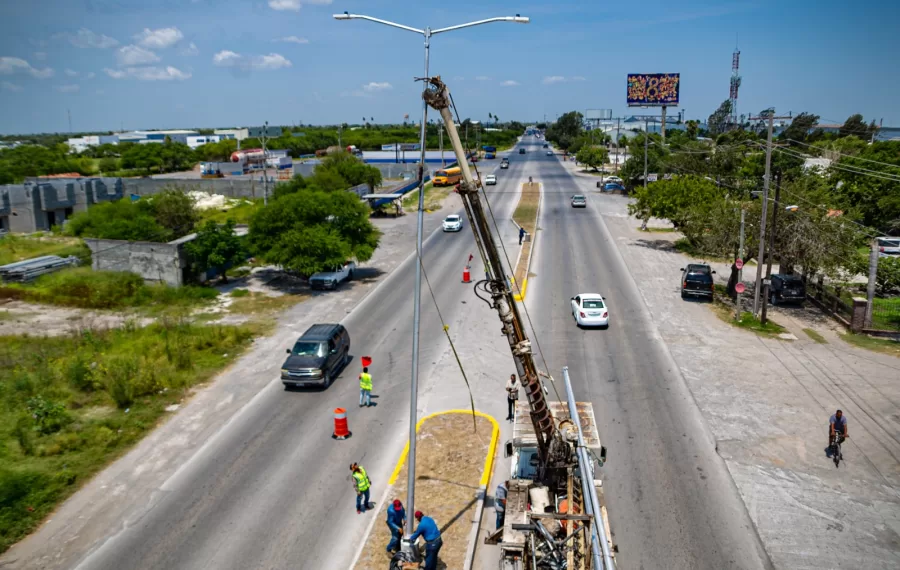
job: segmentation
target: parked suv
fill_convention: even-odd
[[[689,296],[695,296],[712,300],[714,292],[714,281],[712,275],[716,273],[711,269],[709,265],[701,264],[689,264],[686,268],[682,268],[681,289],[681,296],[683,300]]]
[[[769,300],[772,305],[780,303],[795,303],[802,306],[806,298],[805,285],[799,275],[772,274],[769,289]]]
[[[350,337],[344,326],[339,324],[314,324],[297,340],[292,348],[287,350],[288,356],[281,368],[281,379],[286,388],[311,386],[328,387],[340,372],[350,361]]]

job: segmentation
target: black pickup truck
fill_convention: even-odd
[[[701,264],[689,264],[686,268],[682,268],[681,291],[681,296],[683,300],[689,296],[695,296],[712,300],[714,292],[714,281],[712,275],[716,273],[711,269],[709,265]]]

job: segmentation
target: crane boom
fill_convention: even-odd
[[[612,538],[604,521],[605,507],[599,498],[600,481],[594,479],[592,459],[586,441],[600,450],[599,465],[605,460],[606,450],[600,445],[591,404],[575,401],[566,368],[564,372],[567,402],[549,401],[541,376],[550,377],[537,369],[529,340],[479,193],[480,184],[473,176],[453,118],[449,90],[439,77],[427,78],[428,86],[423,95],[427,104],[439,112],[446,128],[463,177],[458,189],[480,254],[485,263],[486,279],[475,283],[475,294],[496,310],[502,324],[502,334],[507,338],[517,371],[527,397],[528,410],[517,406],[512,442],[507,444],[508,449],[517,449],[513,454],[513,472],[508,483],[507,509],[504,526],[485,540],[486,544],[499,544],[501,548],[501,569],[506,570],[614,570]],[[519,410],[523,415],[520,427]],[[526,411],[530,422],[524,421]],[[531,430],[524,429],[530,423]]]

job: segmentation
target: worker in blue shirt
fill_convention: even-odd
[[[442,546],[441,532],[432,518],[424,516],[421,511],[416,511],[414,515],[419,524],[416,530],[410,537],[410,543],[415,544],[419,536],[423,537],[426,543],[425,570],[436,570],[439,550]]]
[[[385,550],[390,553],[396,552],[400,547],[404,524],[406,519],[405,510],[400,500],[394,500],[387,510],[387,524],[391,533],[391,539]]]

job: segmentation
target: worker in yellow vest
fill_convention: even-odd
[[[363,371],[359,376],[360,388],[360,397],[359,406],[363,408],[364,404],[367,407],[371,406],[371,392],[373,388],[372,377],[368,372],[368,368],[364,366]]]
[[[362,514],[368,509],[369,505],[371,481],[369,479],[365,469],[356,463],[352,463],[350,467],[354,485],[357,495],[356,504],[357,510],[357,514]]]

